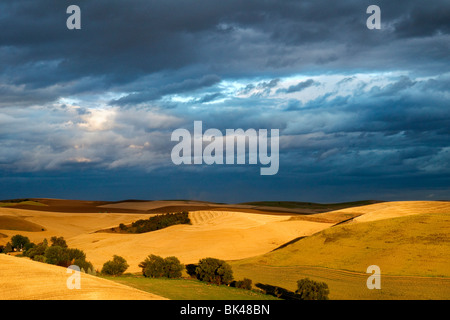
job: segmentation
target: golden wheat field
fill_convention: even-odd
[[[163,256],[176,256],[184,263],[193,263],[202,258],[210,256],[227,260],[244,258],[265,253],[299,236],[306,236],[326,228],[332,224],[303,221],[290,221],[288,216],[267,215],[225,211],[197,211],[189,213],[193,225],[178,225],[152,232],[141,234],[124,234],[96,233],[95,231],[149,217],[154,214],[121,214],[99,213],[86,214],[33,211],[0,208],[0,213],[11,218],[22,219],[28,222],[38,223],[46,230],[40,232],[20,231],[20,234],[27,236],[32,241],[37,243],[52,236],[62,236],[66,239],[69,246],[79,248],[86,252],[88,258],[98,269],[115,254],[123,256],[130,265],[129,272],[140,272],[138,265],[148,254],[155,254]],[[15,230],[2,230],[7,236],[13,236],[19,232]],[[1,238],[0,243],[6,243],[9,239]]]
[[[0,257],[0,299],[25,300],[42,300],[46,299],[57,300],[115,300],[119,299],[142,300],[162,300],[162,297],[145,292],[122,285],[118,283],[83,273],[81,273],[81,288],[69,290],[67,286],[67,280],[70,275],[65,268],[55,266],[2,254]]]
[[[444,206],[431,204],[420,212],[430,212],[412,214],[410,210],[405,211],[402,216],[388,219],[382,210],[383,219],[371,216],[371,221],[342,224],[322,231],[275,251],[262,255],[232,262],[233,269],[238,277],[251,277],[256,281],[293,289],[298,279],[308,277],[317,281],[324,281],[330,286],[330,299],[394,299],[449,299],[450,293],[450,213]],[[367,266],[376,265],[380,267],[382,276],[382,290],[366,290]],[[401,209],[408,209],[403,202]]]

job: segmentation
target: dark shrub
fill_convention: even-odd
[[[196,275],[199,280],[219,285],[224,284],[229,284],[233,279],[233,273],[230,265],[227,263],[225,261],[213,258],[205,258],[200,260],[196,269]]]
[[[122,222],[119,226],[120,230],[124,230],[123,231],[127,230],[127,226],[124,224]]]
[[[35,255],[33,258],[34,261],[42,262],[46,262],[46,259],[44,255]]]
[[[117,276],[121,275],[127,270],[129,266],[124,258],[120,256],[114,255],[112,260],[105,262],[100,273],[108,275]]]
[[[298,289],[294,292],[297,294],[304,300],[328,300],[329,290],[328,285],[324,282],[317,282],[308,278],[302,279],[297,281]]]
[[[251,290],[252,288],[252,280],[247,278],[242,279],[244,280],[234,281],[231,283],[229,284],[233,287],[234,287],[242,289]]]
[[[302,300],[300,295],[297,294],[284,288],[270,285],[266,284],[257,283],[255,286],[261,289],[266,294],[274,296],[281,299],[288,300]]]
[[[196,279],[196,269],[198,265],[196,264],[187,264],[185,267],[188,275],[192,277],[195,277]]]
[[[37,260],[34,258],[37,256],[44,256],[46,250],[48,246],[46,239],[43,239],[45,240],[41,243],[27,250],[24,254],[24,255],[29,257],[33,260]]]

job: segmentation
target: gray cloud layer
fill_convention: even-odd
[[[308,71],[321,72],[333,70],[381,70],[406,69],[425,73],[434,72],[448,66],[450,6],[446,0],[427,3],[420,1],[397,2],[381,1],[383,29],[376,31],[369,30],[364,26],[367,17],[365,4],[358,1],[282,1],[187,1],[166,0],[162,1],[79,1],[82,12],[82,31],[70,31],[65,28],[67,1],[46,1],[18,0],[0,4],[2,15],[0,19],[0,67],[3,83],[16,86],[25,85],[27,89],[35,90],[65,83],[65,94],[122,87],[150,74],[170,74],[169,82],[150,83],[152,91],[145,90],[141,95],[132,94],[131,100],[156,98],[176,82],[181,85],[186,78],[197,82],[204,77],[214,75],[221,78],[253,75],[284,74]],[[62,93],[53,92],[40,95],[49,100]],[[91,79],[89,87],[75,83],[87,78]]]

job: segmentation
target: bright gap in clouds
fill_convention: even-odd
[[[260,98],[278,100],[296,100],[304,104],[326,95],[328,100],[338,96],[350,96],[360,92],[366,92],[375,87],[382,88],[399,80],[399,78],[408,76],[407,72],[400,71],[396,72],[376,73],[341,74],[323,75],[297,75],[279,78],[222,80],[220,83],[199,92],[168,95],[162,100],[196,108],[200,105],[217,105],[226,104],[228,100],[238,98],[243,100],[247,99]],[[206,102],[200,99],[206,95],[216,95],[219,97]]]

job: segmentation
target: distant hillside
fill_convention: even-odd
[[[0,201],[0,207],[7,207],[26,206],[46,206],[46,205],[40,202],[27,199],[16,199],[12,200],[6,200]]]
[[[318,213],[354,207],[384,202],[385,201],[371,200],[364,200],[360,201],[337,203],[327,203],[325,204],[309,202],[280,201],[266,201],[252,202],[240,203],[243,205],[247,205],[269,207],[274,207],[294,209],[308,209],[313,210]]]
[[[228,204],[189,200],[152,200],[150,201],[133,199],[121,201],[95,201],[75,200],[36,198],[28,199],[16,199],[0,201],[0,207],[4,206],[18,209],[35,210],[51,212],[90,213],[153,213],[157,214],[186,211],[214,210],[217,211],[235,211],[253,213],[276,214],[292,214],[307,215],[360,206],[382,202],[371,200],[340,203],[323,204],[308,202],[274,201],[251,202],[236,204]]]

